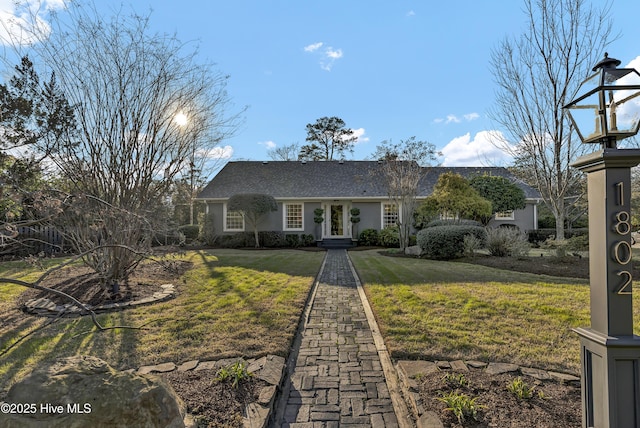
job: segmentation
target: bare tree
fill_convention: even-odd
[[[403,251],[409,244],[409,238],[417,202],[416,198],[420,181],[426,172],[425,166],[436,160],[437,152],[433,144],[412,137],[408,139],[395,144],[390,141],[383,141],[376,149],[372,157],[380,161],[380,167],[378,172],[383,179],[385,183],[390,201],[398,208],[398,217],[397,222],[399,229],[400,247]]]
[[[278,147],[268,150],[267,154],[269,158],[275,161],[293,161],[297,160],[300,152],[300,147],[298,143],[292,143],[293,144]]]
[[[197,50],[191,50],[173,36],[150,33],[149,16],[116,12],[111,16],[102,16],[89,4],[73,1],[64,13],[52,14],[50,31],[39,26],[22,29],[36,42],[32,47],[39,67],[54,72],[64,96],[74,110],[77,127],[66,132],[47,147],[60,174],[72,183],[83,213],[78,219],[87,221],[66,228],[80,253],[85,253],[98,243],[104,250],[100,261],[84,259],[109,283],[115,284],[124,279],[149,248],[152,229],[149,224],[177,176],[189,176],[190,158],[195,151],[211,149],[236,128],[239,114],[228,114],[229,100],[226,90],[227,76],[213,69],[211,65],[197,63]],[[88,231],[101,228],[96,242]]]
[[[492,52],[490,61],[497,85],[496,104],[489,116],[505,130],[507,142],[494,142],[500,147],[511,153],[519,166],[524,168],[556,219],[556,239],[564,239],[565,202],[570,190],[575,187],[581,173],[569,166],[582,153],[583,147],[561,108],[571,99],[578,87],[604,52],[604,48],[611,40],[612,23],[609,17],[610,3],[598,10],[584,0],[525,0],[524,7],[528,22],[528,29],[518,38],[507,38]]]

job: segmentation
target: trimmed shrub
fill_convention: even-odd
[[[445,260],[461,257],[465,249],[464,238],[468,235],[474,236],[479,243],[483,244],[486,240],[486,230],[482,227],[474,226],[446,225],[444,226],[435,226],[424,229],[418,232],[417,239],[417,243],[421,248],[424,255],[429,258]]]
[[[218,246],[222,248],[240,248],[250,246],[254,246],[255,242],[253,233],[249,232],[236,232],[238,233],[223,235],[219,236],[217,242]]]
[[[566,249],[569,251],[585,251],[589,249],[589,237],[587,233],[583,235],[575,235],[568,239],[566,245]]]
[[[359,238],[358,244],[362,246],[374,246],[378,245],[378,241],[379,237],[378,231],[375,229],[365,229],[360,233]]]
[[[386,247],[399,247],[400,242],[399,241],[399,230],[398,226],[390,226],[392,227],[387,227],[381,230],[378,236],[378,241],[379,245]]]
[[[440,219],[438,220],[434,220],[430,222],[426,225],[426,228],[440,226],[470,226],[483,227],[482,223],[474,220],[464,219],[457,220],[449,219]]]
[[[279,231],[259,231],[259,239],[262,245],[263,246],[269,248],[274,248],[283,247],[287,246],[286,238],[284,233]]]
[[[300,237],[300,245],[304,247],[308,247],[316,245],[315,244],[315,239],[314,235],[310,234],[302,234]]]
[[[289,247],[296,248],[300,246],[300,236],[297,234],[287,234],[285,235],[287,246]]]
[[[550,239],[554,239],[556,235],[556,229],[547,228],[543,229],[532,230],[528,231],[528,240],[531,244],[535,246],[539,246],[546,241]],[[573,237],[578,236],[588,235],[588,228],[575,228],[570,231],[565,229],[565,238],[568,239]]]
[[[497,228],[492,228],[487,231],[487,239],[486,243],[489,253],[494,256],[503,257],[507,256],[514,257],[521,257],[526,256],[530,248],[526,235],[515,229],[499,227]]]

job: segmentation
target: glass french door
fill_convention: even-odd
[[[324,238],[343,238],[349,236],[349,224],[346,217],[348,209],[347,205],[340,203],[332,203],[328,204],[325,204],[324,208],[325,212],[325,219]]]

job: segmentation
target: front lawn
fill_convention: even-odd
[[[420,357],[431,359],[451,360],[456,359],[507,362],[528,366],[578,373],[580,368],[580,350],[578,337],[572,328],[589,326],[589,286],[586,280],[562,278],[503,270],[473,264],[384,256],[375,251],[350,252],[350,256],[363,282],[386,343],[394,358]],[[640,303],[637,290],[634,294],[636,331],[640,330]]]
[[[269,354],[287,356],[307,296],[324,257],[324,252],[307,252],[291,250],[265,251],[213,250],[209,251],[191,251],[179,256],[168,255],[173,258],[192,262],[194,266],[177,281],[178,297],[166,302],[98,316],[102,326],[126,325],[133,326],[145,326],[145,330],[117,329],[100,332],[96,330],[88,317],[77,319],[61,319],[28,337],[8,352],[0,356],[0,385],[5,389],[43,360],[79,354],[98,356],[117,369],[125,369],[163,362],[179,363],[193,359],[210,360],[234,356],[254,357]],[[24,289],[14,285],[0,284],[0,354],[22,337],[50,320],[26,315],[17,308],[17,302]],[[9,276],[15,278],[36,277],[39,271],[21,262],[0,263],[0,276]]]

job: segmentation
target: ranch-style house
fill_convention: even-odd
[[[352,238],[351,208],[360,209],[358,231],[370,228],[379,230],[396,224],[398,209],[389,199],[378,161],[237,161],[227,163],[196,198],[205,202],[207,214],[212,214],[215,234],[229,234],[245,231],[245,224],[242,214],[227,209],[227,203],[230,197],[236,194],[259,193],[273,196],[277,202],[277,211],[267,214],[260,225],[259,230],[314,235],[318,241],[344,240]],[[454,172],[468,178],[478,175],[489,175],[506,177],[523,189],[526,199],[526,208],[512,212],[496,213],[489,226],[511,225],[525,231],[537,229],[537,205],[540,201],[540,195],[536,190],[513,177],[507,169],[502,167],[428,167],[419,185],[418,199],[423,199],[430,195],[440,175],[446,172]],[[323,221],[319,228],[314,221],[314,209],[323,209]]]

